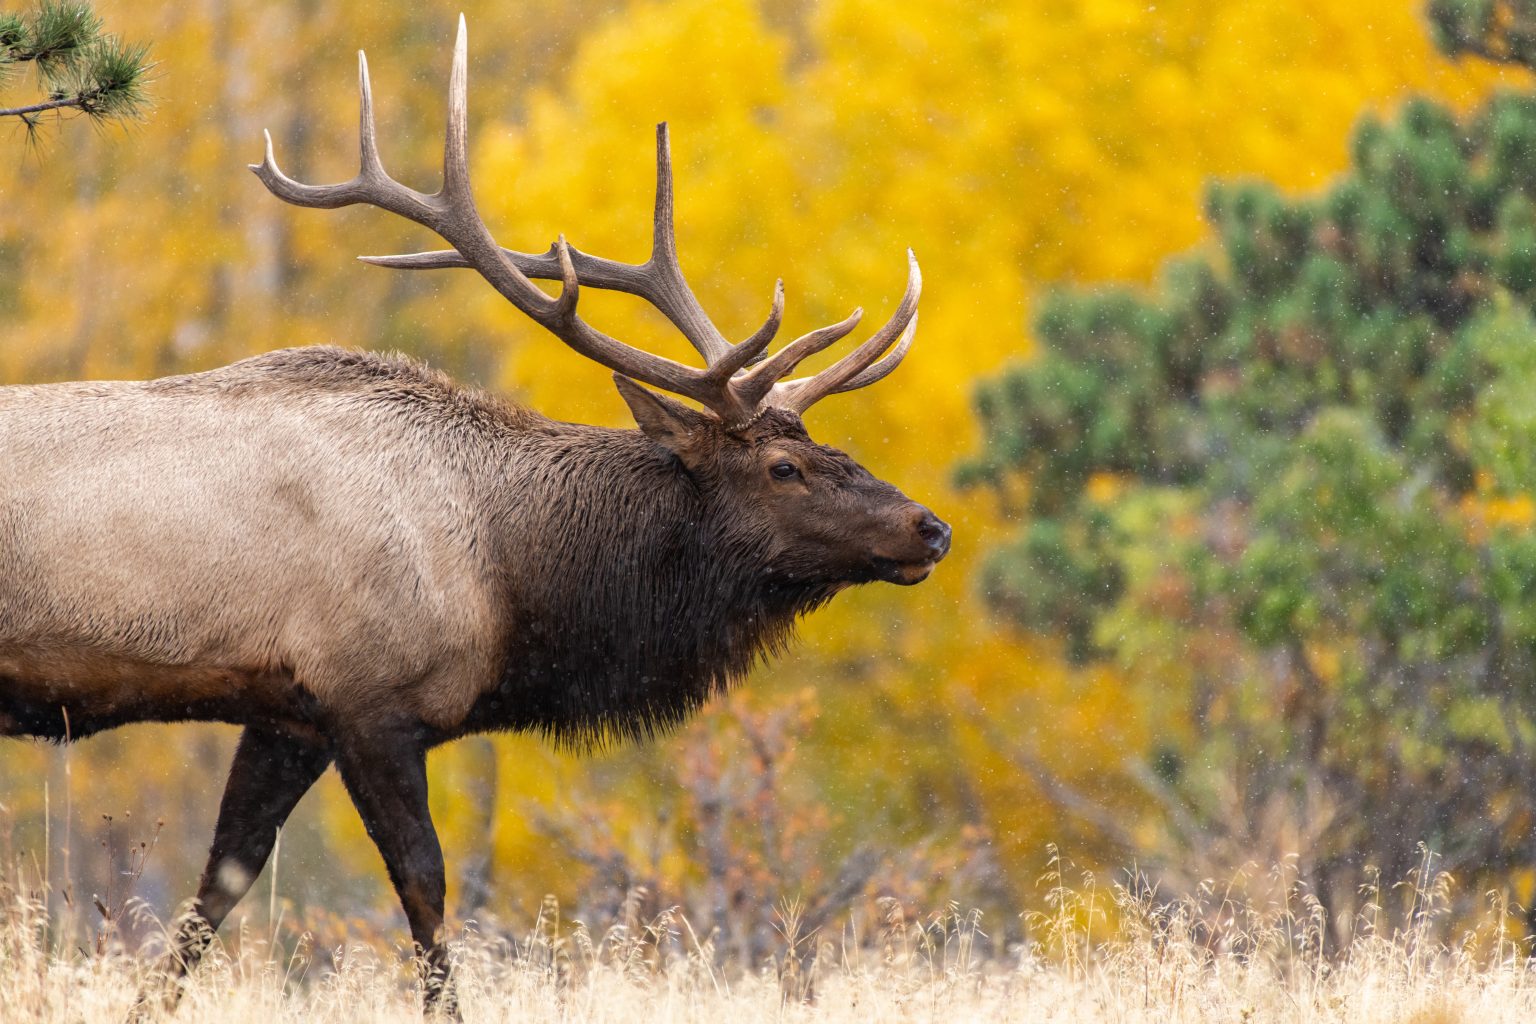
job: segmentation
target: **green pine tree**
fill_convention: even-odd
[[[65,0],[45,0],[29,13],[0,12],[0,85],[5,85],[22,65],[33,66],[42,95],[29,102],[0,107],[0,117],[19,118],[31,136],[48,119],[80,114],[101,123],[127,121],[141,117],[145,105],[144,82],[150,67],[145,45],[125,43],[102,30],[101,20],[87,4]]]
[[[1497,62],[1536,68],[1536,3],[1531,0],[1431,0],[1427,11],[1436,45],[1449,55],[1473,55]]]
[[[1170,262],[1156,290],[1063,291],[1045,298],[1036,319],[1039,355],[980,386],[976,400],[985,446],[960,472],[963,483],[991,487],[1020,523],[1016,536],[989,558],[983,582],[989,599],[1023,628],[1059,638],[1071,659],[1122,665],[1133,705],[1175,707],[1170,730],[1148,762],[1112,766],[1098,779],[1041,779],[1042,789],[1079,808],[1125,799],[1127,854],[1194,882],[1292,854],[1329,911],[1346,909],[1370,867],[1390,883],[1406,879],[1427,843],[1472,896],[1536,861],[1536,302],[1536,96],[1505,95],[1463,120],[1430,102],[1412,101],[1391,120],[1365,119],[1354,133],[1351,170],[1323,195],[1293,200],[1260,182],[1213,186],[1207,197],[1212,253]],[[1536,0],[1441,0],[1430,19],[1443,48],[1529,65],[1536,56]],[[1038,752],[1020,751],[1019,764],[1039,765]]]

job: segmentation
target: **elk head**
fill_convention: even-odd
[[[785,379],[803,360],[849,335],[861,321],[862,309],[835,325],[819,327],[766,356],[783,318],[783,282],[778,281],[766,323],[748,338],[733,344],[712,324],[684,279],[676,253],[670,149],[666,123],[656,128],[657,176],[651,257],[637,265],[592,256],[567,244],[563,235],[541,255],[504,249],[495,241],[474,207],[467,160],[467,46],[465,22],[461,14],[454,54],[442,188],[429,196],[396,181],[384,171],[378,152],[366,58],[360,51],[360,170],[352,180],[334,185],[306,185],[289,178],[277,166],[268,132],[264,162],[250,167],[273,194],[291,204],[315,209],[370,204],[427,227],[453,246],[448,250],[360,259],[371,264],[402,269],[473,268],[513,305],[578,352],[610,369],[641,430],[697,481],[704,496],[729,502],[742,530],[756,534],[767,551],[767,572],[786,580],[819,585],[885,580],[903,584],[919,583],[949,550],[950,530],[942,521],[839,451],[811,441],[800,419],[807,408],[830,394],[863,388],[887,376],[903,360],[913,341],[921,283],[920,269],[909,249],[907,288],[891,320],[840,360],[810,377]],[[588,325],[576,312],[582,286],[625,292],[646,300],[674,325],[706,361],[701,369],[629,346]],[[703,412],[639,386],[637,381],[699,402]],[[532,280],[559,280],[563,290],[549,297]]]

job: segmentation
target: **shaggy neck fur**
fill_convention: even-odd
[[[503,533],[512,547],[501,564],[517,567],[507,582],[513,625],[500,687],[475,705],[468,728],[536,728],[558,741],[582,748],[610,739],[645,738],[679,724],[689,713],[748,672],[758,660],[781,652],[790,640],[796,618],[831,599],[841,584],[793,582],[772,576],[768,538],[741,524],[741,510],[710,499],[710,481],[690,476],[673,455],[640,433],[563,424],[538,439],[546,458],[525,461],[547,475],[514,488],[514,493],[538,493],[537,511],[510,500]]]

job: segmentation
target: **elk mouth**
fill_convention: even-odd
[[[911,586],[921,582],[929,576],[937,563],[938,559],[934,558],[918,561],[901,561],[877,556],[874,560],[874,573],[877,579],[902,586]]]

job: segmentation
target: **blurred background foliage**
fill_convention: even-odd
[[[728,909],[768,921],[777,898],[801,892],[813,914],[861,892],[1018,908],[1052,840],[1081,862],[1124,866],[1130,853],[1182,883],[1300,853],[1320,885],[1377,852],[1411,859],[1418,840],[1451,845],[1529,896],[1528,749],[1530,590],[1530,417],[1524,408],[1536,246],[1530,81],[1518,58],[1525,4],[1437,3],[1432,30],[1445,47],[1495,58],[1463,61],[1437,53],[1419,0],[1354,7],[1321,0],[960,4],[930,0],[581,0],[544,6],[277,0],[148,5],[106,0],[95,7],[116,33],[153,43],[152,111],[128,132],[74,133],[33,148],[0,133],[0,382],[151,375],[199,369],[288,344],[333,343],[405,351],[562,418],[628,425],[607,374],[522,321],[472,274],[382,272],[350,257],[433,247],[433,240],[375,211],[303,212],[275,202],[245,170],[270,127],[286,171],[309,181],[345,179],[356,165],[355,49],[368,50],[386,164],[426,189],[437,181],[453,15],[469,16],[472,161],[482,214],[506,246],[540,251],[561,231],[585,251],[637,260],[648,245],[655,121],[671,121],[683,268],[727,335],[751,331],[783,276],[789,337],[862,305],[882,319],[900,297],[905,246],[922,259],[926,283],[919,343],[899,374],[878,387],[817,406],[810,427],[952,521],[957,550],[921,588],[863,587],[807,621],[799,648],[674,739],[577,760],[526,736],[466,740],[433,756],[434,801],[460,915],[531,916],[543,892],[591,909],[636,884],[712,923]],[[193,891],[234,735],[223,727],[128,728],[63,751],[12,742],[0,749],[0,794],[14,849],[45,859],[56,881],[99,890],[157,817],[166,820],[139,891],[163,910]],[[378,859],[333,777],[302,804],[283,841],[280,894],[311,904],[392,906]],[[686,358],[660,318],[627,297],[587,293],[587,317],[627,341]],[[1437,802],[1436,832],[1377,833],[1364,811],[1405,784]],[[1489,773],[1474,803],[1458,802],[1470,749]],[[1461,842],[1463,824],[1487,812],[1501,825]]]
[[[1037,357],[986,382],[976,396],[985,442],[958,479],[987,487],[1025,522],[983,562],[982,581],[990,605],[1027,630],[1060,638],[1072,663],[1119,667],[1127,689],[1174,711],[1167,731],[1081,787],[1062,779],[1037,746],[1015,757],[1061,804],[1093,809],[1092,831],[1177,889],[1296,854],[1300,876],[1329,910],[1349,920],[1361,876],[1407,877],[1424,842],[1474,894],[1508,885],[1517,903],[1530,907],[1536,839],[1536,553],[1531,396],[1536,390],[1536,97],[1510,92],[1465,115],[1418,97],[1390,116],[1366,115],[1352,131],[1349,169],[1323,192],[1290,199],[1268,182],[1210,185],[1203,205],[1215,238],[1198,254],[1165,262],[1156,287],[1056,291],[1036,311]],[[1536,5],[1440,2],[1430,11],[1444,47],[1528,64]]]

